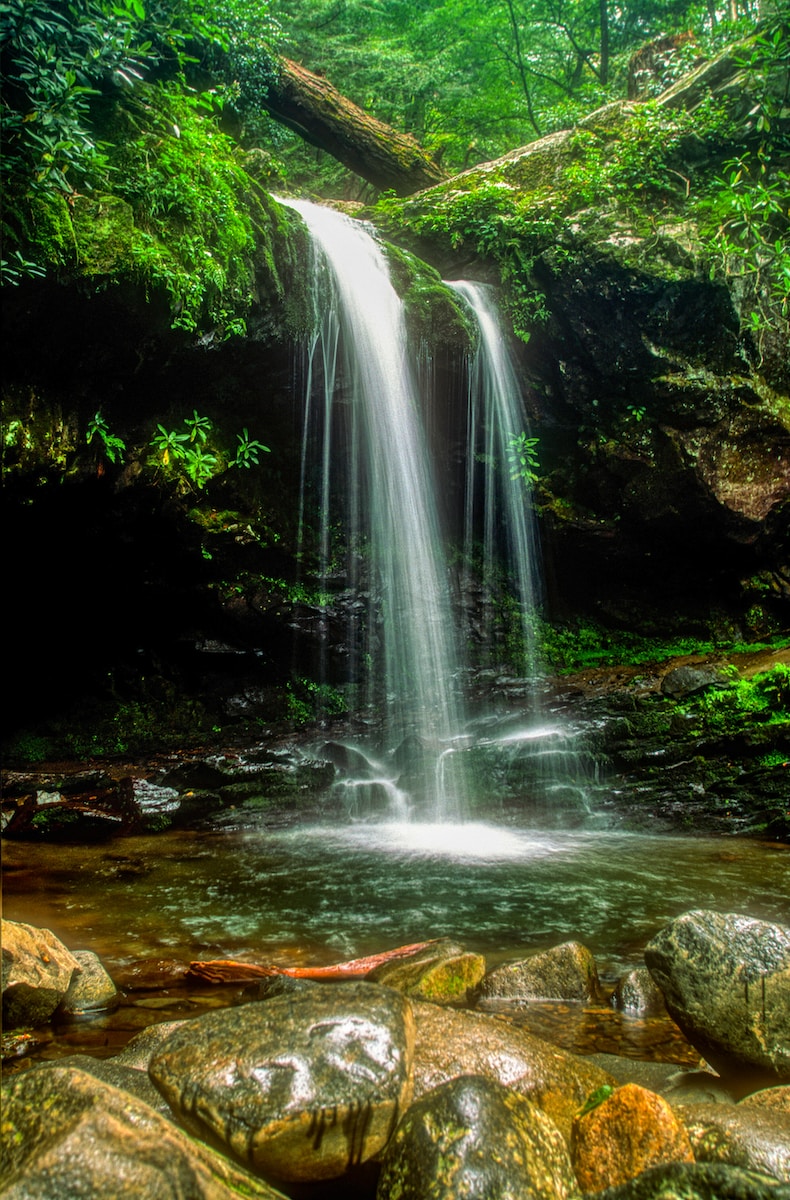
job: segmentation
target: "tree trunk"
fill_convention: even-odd
[[[608,0],[599,0],[600,28],[600,81],[602,85],[606,86],[608,82],[609,64],[609,27],[608,10],[607,6]]]
[[[434,185],[446,179],[444,172],[410,135],[403,134],[376,119],[342,95],[328,80],[287,59],[280,59],[277,77],[260,101],[271,115],[298,133],[307,141],[331,154],[347,167],[378,188],[405,196]]]

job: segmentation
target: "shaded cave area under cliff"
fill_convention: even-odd
[[[320,663],[332,686],[349,682],[344,641],[352,598],[341,575],[329,580],[330,597],[315,601],[316,581],[297,553],[304,356],[265,305],[250,319],[248,335],[219,342],[171,329],[165,304],[126,285],[31,283],[16,288],[6,307],[4,507],[6,577],[9,581],[5,673],[14,726],[23,730],[31,720],[101,719],[118,705],[150,707],[177,738],[232,728],[252,734],[267,722],[287,719],[288,681],[318,677]],[[786,566],[787,508],[771,493],[773,461],[787,461],[786,429],[762,398],[726,292],[697,281],[667,281],[603,260],[536,265],[548,315],[526,345],[514,343],[531,430],[539,439],[540,465],[535,495],[545,588],[544,618],[564,625],[595,622],[611,632],[725,644],[772,637],[790,627],[790,580]],[[174,428],[194,411],[208,417],[226,457],[242,427],[271,448],[254,471],[224,470],[198,490],[162,471],[151,452],[156,427]],[[459,537],[465,400],[462,351],[440,344],[430,349],[430,428],[450,471],[445,506],[452,537]],[[86,439],[85,428],[97,410],[125,445],[124,462],[108,463]],[[732,432],[732,454],[721,454]]]

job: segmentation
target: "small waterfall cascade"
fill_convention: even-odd
[[[515,367],[488,286],[465,282],[449,283],[466,305],[479,330],[479,346],[468,364],[460,589],[448,561],[449,536],[440,516],[448,487],[439,446],[430,450],[430,409],[418,385],[416,356],[409,345],[403,305],[392,283],[383,249],[367,226],[331,208],[289,198],[281,201],[301,214],[311,236],[315,330],[305,350],[305,392],[299,525],[320,591],[335,597],[325,619],[342,620],[338,595],[346,595],[345,676],[357,693],[356,715],[381,732],[347,742],[325,742],[319,752],[338,767],[335,789],[350,820],[420,821],[428,828],[464,820],[474,838],[476,805],[496,795],[549,821],[564,810],[586,811],[585,771],[569,733],[542,715],[537,700],[534,621],[540,594],[537,548],[527,472],[519,471],[518,448],[529,435]],[[471,666],[465,643],[477,640],[474,666],[501,670],[502,604],[508,604],[509,635],[518,660],[506,681],[518,691],[518,717],[488,708],[469,722]],[[471,630],[464,594],[477,589],[475,629]]]
[[[518,469],[518,448],[529,436],[522,394],[489,285],[460,281],[450,284],[471,308],[479,331],[479,345],[469,369],[463,559],[468,587],[474,567],[478,568],[484,588],[482,647],[492,647],[495,618],[492,596],[502,587],[496,575],[504,569],[508,594],[515,603],[524,659],[521,673],[534,674],[536,667],[534,618],[541,595],[536,565],[539,561],[537,533],[530,498],[530,481],[527,473]]]
[[[402,777],[405,754],[410,794],[431,804],[433,819],[457,818],[464,805],[462,772],[439,770],[443,751],[465,728],[459,687],[462,666],[451,603],[451,589],[436,504],[437,489],[422,427],[402,304],[391,282],[382,248],[361,224],[339,212],[304,200],[283,200],[302,215],[312,236],[316,295],[320,296],[321,321],[309,357],[305,451],[310,427],[318,427],[320,474],[317,499],[320,529],[318,550],[322,578],[330,572],[332,512],[342,511],[348,552],[345,573],[350,589],[358,585],[360,554],[365,557],[368,586],[376,590],[381,617],[350,636],[351,653],[365,660],[370,687],[379,687],[385,715],[384,745],[397,756],[393,769]]]

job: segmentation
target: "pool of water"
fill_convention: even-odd
[[[577,831],[559,832],[484,823],[440,824],[358,822],[217,833],[172,832],[87,846],[4,842],[4,916],[51,929],[73,949],[94,949],[110,969],[144,957],[197,958],[237,957],[284,966],[338,961],[425,939],[450,936],[495,962],[573,939],[583,941],[596,956],[603,979],[615,979],[622,970],[641,963],[644,945],[668,920],[691,908],[713,908],[786,923],[790,920],[790,850],[785,846],[745,841]]]

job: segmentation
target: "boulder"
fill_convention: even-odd
[[[47,1022],[67,993],[73,974],[81,970],[79,961],[51,931],[26,924],[2,920],[2,1012],[4,1029],[10,1029],[26,1025],[36,1026]]]
[[[670,669],[662,678],[660,688],[663,695],[676,700],[713,688],[725,687],[732,681],[723,669],[713,664],[691,665],[687,664]]]
[[[676,1109],[688,1132],[696,1160],[702,1162],[722,1162],[772,1175],[782,1182],[790,1184],[790,1116],[776,1109],[738,1104],[734,1106],[716,1105],[687,1105]]]
[[[722,1164],[696,1163],[675,1163],[648,1169],[635,1179],[623,1184],[586,1196],[584,1200],[790,1200],[790,1189],[768,1176]]]
[[[116,1064],[147,1073],[150,1060],[153,1055],[164,1043],[174,1031],[186,1023],[182,1020],[175,1020],[149,1025],[129,1040],[123,1050],[111,1060]]]
[[[30,1069],[46,1071],[56,1068],[80,1071],[135,1097],[169,1120],[173,1121],[174,1115],[168,1104],[151,1082],[146,1072],[129,1066],[119,1061],[118,1057],[103,1059],[86,1054],[79,1054],[39,1063]]]
[[[241,1195],[259,1200],[278,1200],[280,1193],[187,1136],[173,1124],[137,1098],[78,1069],[53,1065],[14,1076],[3,1087],[3,1137],[0,1149],[0,1177],[3,1181],[3,1197],[9,1200],[64,1200],[93,1200],[97,1197],[129,1196],[137,1200],[160,1200],[167,1196],[188,1196],[192,1200],[233,1200]]]
[[[640,967],[629,972],[619,980],[612,998],[612,1005],[619,1010],[631,1013],[657,1013],[665,1008],[663,995],[646,967]]]
[[[410,1098],[414,1027],[410,1002],[392,989],[364,981],[333,984],[209,1014],[184,1024],[152,1055],[149,1076],[190,1130],[219,1144],[272,1178],[288,1181],[312,1181],[335,1178],[375,1156],[384,1148]]]
[[[427,1093],[406,1112],[384,1157],[375,1200],[488,1200],[570,1200],[579,1195],[565,1141],[553,1122],[526,1098],[488,1078],[472,1075],[458,1077]]]
[[[585,1106],[573,1121],[571,1140],[571,1153],[575,1172],[583,1191],[592,1192],[619,1185],[635,1178],[648,1168],[671,1162],[692,1162],[694,1158],[688,1135],[669,1104],[658,1095],[635,1084],[627,1084],[605,1095],[601,1102]]]
[[[684,914],[665,927],[645,948],[645,962],[664,996],[667,1009],[686,1037],[722,1076],[744,1072],[772,1083],[790,1079],[790,929],[742,915],[699,910]]]
[[[569,1138],[573,1116],[590,1094],[602,1085],[615,1083],[612,1077],[596,1066],[550,1044],[522,1029],[485,1014],[439,1007],[432,1004],[415,1002],[416,1035],[414,1061],[414,1094],[416,1098],[457,1076],[471,1074],[486,1076],[526,1096],[553,1120],[565,1137]]]
[[[75,951],[74,956],[79,964],[79,973],[74,974],[60,1008],[61,1015],[77,1017],[89,1013],[114,1009],[120,1004],[120,994],[108,973],[95,953],[90,951]]]
[[[483,956],[465,951],[462,946],[449,939],[440,939],[407,958],[384,963],[365,978],[393,988],[413,998],[443,1004],[467,1002],[484,977],[486,965]]]
[[[600,997],[600,987],[596,964],[590,951],[578,942],[568,942],[522,960],[497,967],[486,975],[481,988],[481,999],[534,1000],[561,1000],[585,1003],[596,1002]]]
[[[766,1088],[751,1094],[740,1101],[740,1106],[750,1108],[754,1107],[767,1109],[780,1112],[790,1116],[790,1085]]]

